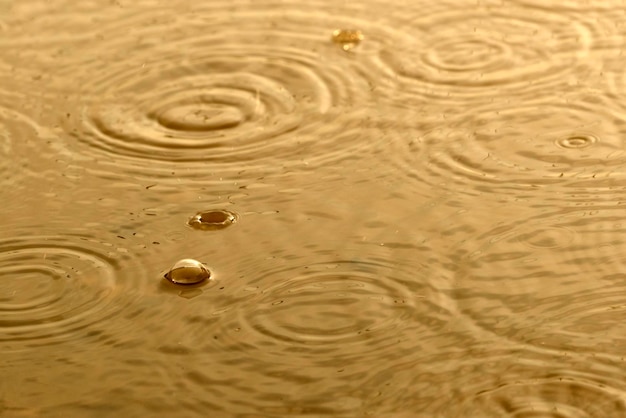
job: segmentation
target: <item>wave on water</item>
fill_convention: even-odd
[[[139,267],[127,251],[116,244],[102,241],[83,233],[72,233],[48,235],[39,235],[26,232],[4,230],[0,246],[0,274],[4,284],[0,294],[0,328],[2,332],[0,343],[4,351],[29,347],[41,347],[90,337],[97,326],[124,312],[129,315],[133,308],[128,306],[128,295],[138,291],[146,285],[143,268]]]
[[[518,215],[516,221],[500,222],[462,244],[451,256],[456,259],[457,269],[454,289],[450,291],[450,297],[456,301],[460,315],[492,335],[530,346],[566,353],[587,353],[618,361],[626,342],[621,336],[625,315],[623,300],[626,290],[619,270],[626,242],[621,239],[623,227],[620,205],[606,204],[586,209],[575,207],[527,216]]]
[[[174,19],[164,19],[167,9],[132,15],[137,30],[122,38],[118,32],[126,26],[108,27],[109,33],[90,48],[92,56],[66,56],[58,62],[58,74],[77,81],[78,92],[70,92],[60,119],[59,134],[71,142],[76,152],[84,156],[91,170],[99,174],[146,178],[173,183],[222,179],[252,178],[293,169],[306,170],[338,164],[384,151],[387,141],[385,131],[392,123],[377,105],[392,100],[394,80],[373,64],[382,49],[393,45],[396,34],[393,28],[340,14],[336,16],[317,10],[305,11],[288,9],[248,11],[207,7],[189,14],[181,13]],[[368,39],[350,51],[345,51],[330,39],[336,26],[360,28]]]
[[[520,102],[507,102],[490,105],[448,120],[443,126],[427,125],[411,136],[398,134],[391,135],[393,147],[404,148],[404,152],[394,152],[382,157],[390,159],[385,165],[386,169],[395,170],[396,176],[421,188],[424,184],[462,194],[492,196],[499,199],[541,194],[548,190],[558,193],[559,198],[568,198],[581,191],[599,193],[617,198],[618,187],[623,178],[621,171],[625,163],[624,148],[621,139],[624,134],[624,119],[609,105],[605,96],[592,94],[574,94],[561,99]]]
[[[382,61],[401,81],[408,107],[418,104],[413,98],[423,97],[422,103],[434,100],[439,104],[459,106],[468,106],[472,104],[485,104],[496,98],[507,96],[526,98],[535,97],[549,91],[562,90],[579,77],[586,75],[590,70],[585,60],[593,44],[598,22],[563,15],[553,11],[527,10],[507,4],[501,4],[496,6],[469,4],[464,7],[458,3],[448,7],[409,13],[411,27],[407,30],[414,40],[412,44],[401,44],[394,48],[383,51],[381,55]],[[451,107],[450,112],[456,111]]]

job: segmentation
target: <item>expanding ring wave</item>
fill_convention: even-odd
[[[212,177],[226,178],[245,175],[258,176],[284,169],[316,167],[356,158],[363,152],[384,148],[383,122],[379,124],[374,83],[384,85],[394,82],[371,63],[388,40],[383,37],[394,30],[353,19],[356,23],[371,27],[371,41],[356,52],[347,53],[329,40],[332,27],[326,32],[310,20],[328,25],[326,14],[286,11],[285,19],[275,26],[268,22],[270,14],[262,11],[254,13],[233,12],[233,16],[224,16],[223,30],[212,30],[210,34],[197,22],[170,21],[153,29],[173,34],[164,45],[139,49],[136,55],[119,57],[113,51],[128,49],[128,45],[114,42],[102,49],[112,54],[105,68],[86,65],[85,83],[81,83],[81,94],[68,104],[69,116],[63,116],[62,129],[73,137],[80,152],[93,160],[90,170],[141,177],[187,179]],[[362,133],[364,127],[372,127],[373,134]],[[236,31],[230,24],[233,19],[238,20]],[[93,61],[102,63],[102,56]]]
[[[249,287],[259,289],[253,297],[248,291],[248,297],[237,305],[232,314],[222,314],[221,329],[236,338],[237,342],[224,340],[220,344],[239,344],[244,341],[248,345],[263,347],[269,360],[278,360],[284,350],[299,358],[305,359],[321,366],[332,351],[333,362],[350,362],[372,357],[399,358],[414,353],[415,348],[407,334],[428,336],[435,332],[433,328],[445,323],[435,290],[427,284],[414,279],[413,274],[396,265],[379,260],[349,261],[346,260],[271,271],[249,283]],[[237,333],[225,331],[237,329]],[[268,351],[267,346],[277,349]]]
[[[386,165],[397,171],[398,175],[417,182],[420,186],[425,183],[443,187],[452,191],[472,195],[489,194],[512,197],[549,187],[562,193],[572,193],[578,190],[615,194],[611,186],[623,177],[621,169],[626,162],[621,139],[625,133],[623,117],[606,105],[605,97],[590,94],[580,94],[557,100],[528,102],[524,104],[503,103],[485,108],[476,108],[470,113],[448,121],[446,127],[427,127],[409,140],[397,133],[393,142],[404,149],[388,156],[394,158]]]
[[[625,392],[621,381],[615,373],[617,368],[608,368],[594,364],[605,369],[601,373],[591,365],[582,365],[536,354],[524,353],[528,358],[521,357],[519,352],[515,352],[519,358],[516,365],[504,364],[497,358],[491,358],[487,366],[485,361],[473,360],[478,364],[467,367],[484,367],[484,377],[459,388],[465,394],[456,402],[440,405],[440,411],[460,416],[478,416],[488,418],[496,417],[525,418],[547,417],[558,418],[597,418],[624,414],[626,410]],[[545,365],[538,368],[538,364]]]
[[[122,257],[111,244],[106,244],[84,235],[45,236],[24,236],[0,240],[0,275],[3,285],[0,291],[0,346],[6,347],[17,342],[21,347],[44,345],[86,336],[90,327],[117,314],[124,308],[122,299],[116,299],[117,295],[133,290],[132,286],[141,287],[142,271],[132,270],[133,283],[127,280],[123,285],[120,278],[126,257]]]
[[[552,213],[536,209],[532,216],[521,216],[521,211],[517,211],[514,222],[500,222],[477,236],[471,244],[465,243],[452,256],[458,266],[456,282],[452,294],[463,317],[491,334],[531,346],[561,352],[589,353],[597,358],[605,357],[612,361],[619,361],[624,343],[622,333],[626,310],[624,300],[626,289],[618,272],[626,245],[619,237],[624,228],[620,204],[606,203],[581,208],[576,205]],[[517,208],[512,207],[510,213],[515,213]]]
[[[503,4],[496,8],[478,5],[466,6],[452,5],[446,9],[423,12],[412,20],[411,32],[414,40],[411,44],[400,44],[381,53],[381,60],[391,71],[398,75],[406,91],[417,97],[458,104],[484,102],[507,93],[514,93],[525,97],[549,86],[553,89],[588,71],[588,67],[582,58],[588,54],[594,38],[594,22],[565,17],[555,12],[535,10],[531,14],[521,8]],[[413,106],[410,95],[405,93],[409,106]]]
[[[92,146],[112,154],[143,159],[177,162],[212,162],[243,161],[254,158],[263,153],[263,146],[270,146],[275,137],[293,130],[299,126],[301,117],[295,112],[295,100],[275,81],[249,73],[224,72],[207,76],[184,77],[171,86],[160,86],[157,91],[151,91],[130,104],[96,106],[86,109],[85,120],[91,135],[82,138]],[[264,130],[260,124],[268,126]]]

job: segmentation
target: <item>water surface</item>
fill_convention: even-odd
[[[623,48],[626,30],[621,0],[540,2],[534,0],[413,2],[253,1],[26,1],[0,4],[0,196],[4,209],[0,238],[0,416],[345,417],[626,417],[626,286],[623,272],[626,108]],[[208,269],[211,279],[195,285],[172,284],[163,277],[180,259],[193,259]]]

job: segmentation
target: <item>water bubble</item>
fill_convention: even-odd
[[[567,136],[569,137],[560,138],[556,141],[557,145],[563,148],[574,149],[579,149],[588,147],[594,144],[598,139],[593,135],[584,133]]]
[[[225,210],[211,210],[209,211],[199,212],[187,221],[188,225],[195,229],[204,230],[216,230],[226,228],[237,221],[238,217],[235,213]]]
[[[361,31],[353,29],[337,29],[333,31],[332,40],[334,43],[341,44],[343,49],[347,51],[356,46],[364,39],[364,37]]]
[[[173,267],[164,276],[166,279],[175,284],[181,284],[185,285],[190,284],[197,284],[209,279],[210,279],[211,273],[205,265],[198,261],[191,259],[182,259],[175,263]]]

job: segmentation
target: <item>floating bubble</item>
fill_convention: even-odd
[[[347,51],[356,46],[364,39],[362,32],[358,30],[352,29],[337,29],[333,31],[332,40],[334,43],[341,44],[343,49]]]
[[[195,229],[204,230],[216,230],[225,228],[236,222],[238,218],[235,213],[225,210],[211,210],[209,211],[199,212],[188,220],[188,225]]]
[[[210,272],[206,266],[198,261],[191,259],[182,259],[175,263],[173,267],[164,276],[166,279],[175,284],[181,284],[186,285],[197,284],[209,279],[211,275]]]
[[[597,139],[594,135],[586,133],[580,133],[576,134],[573,134],[569,136],[557,139],[556,144],[562,148],[573,149],[579,149],[586,148],[593,145],[597,140]]]

